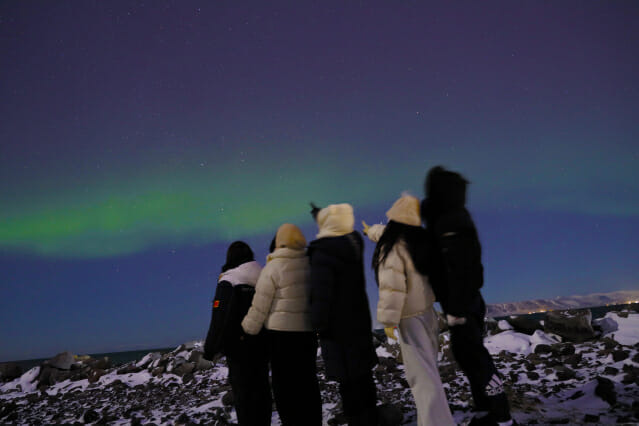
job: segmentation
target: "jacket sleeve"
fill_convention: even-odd
[[[372,242],[377,243],[381,237],[385,230],[386,225],[380,224],[373,224],[375,225],[371,225],[366,235]]]
[[[391,250],[382,264],[380,265],[378,274],[379,286],[379,300],[377,308],[377,320],[386,327],[397,326],[400,321],[402,312],[407,294],[406,273],[404,261],[399,254],[398,242]]]
[[[476,285],[475,281],[483,281],[483,274],[480,251],[477,246],[471,230],[464,227],[457,227],[450,223],[437,229],[437,237],[444,264],[444,271],[446,279],[447,307],[446,313],[458,317],[466,317],[469,313],[471,306],[473,294],[482,284]]]
[[[230,303],[232,303],[233,289],[231,284],[225,281],[223,281],[217,284],[215,295],[212,304],[212,309],[211,320],[204,347],[204,359],[212,360],[218,353],[223,352],[223,336],[225,331],[228,326],[228,321],[230,309]]]
[[[255,288],[255,294],[253,298],[251,306],[248,311],[241,324],[245,333],[252,335],[257,335],[260,331],[270,311],[275,291],[275,285],[272,274],[272,269],[273,263],[264,268],[261,273]]]
[[[310,258],[311,268],[311,294],[310,298],[311,316],[312,325],[315,331],[324,334],[330,331],[330,319],[331,309],[334,304],[332,300],[334,295],[335,277],[334,269],[328,257],[320,251],[315,251]]]

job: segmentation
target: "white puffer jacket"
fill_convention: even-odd
[[[379,300],[377,310],[377,321],[386,327],[397,326],[401,319],[416,316],[432,308],[435,301],[435,296],[426,276],[421,274],[415,267],[405,241],[399,240],[395,244],[379,268],[378,272],[379,290]],[[419,212],[419,202],[414,196],[401,196],[386,214],[390,220],[418,227],[421,223]],[[370,227],[367,233],[368,237],[374,242],[378,242],[385,229],[384,225],[378,224]]]
[[[257,283],[252,305],[242,322],[242,326],[245,332],[252,335],[258,334],[263,326],[270,330],[289,331],[312,331],[309,302],[310,288],[310,268],[309,259],[304,248],[306,242],[298,227],[286,223],[278,231],[276,238],[277,249],[267,257],[267,264],[262,270]]]
[[[416,316],[432,308],[435,301],[435,296],[426,276],[421,274],[415,267],[405,242],[401,240],[395,244],[384,261],[379,267],[378,277],[379,281],[379,300],[377,310],[377,320],[386,327],[397,326],[401,319]]]

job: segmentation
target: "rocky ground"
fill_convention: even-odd
[[[109,424],[203,424],[224,425],[236,423],[231,390],[226,380],[227,372],[223,359],[215,365],[201,358],[201,342],[191,342],[165,354],[151,353],[139,361],[116,367],[111,366],[109,360],[75,356],[63,353],[20,376],[9,364],[0,369],[4,383],[0,384],[0,424],[104,423]],[[514,416],[520,424],[610,424],[639,422],[639,314],[633,312],[609,313],[606,318],[593,322],[583,311],[557,314],[543,322],[530,322],[521,317],[489,323],[489,332],[485,341],[504,377]],[[373,372],[378,385],[378,398],[386,424],[416,424],[416,413],[409,387],[405,379],[398,345],[380,336],[375,338],[380,362]],[[466,380],[456,366],[448,345],[448,331],[440,333],[440,371],[455,419],[459,423],[467,422],[472,415],[470,394]],[[336,383],[325,380],[322,360],[319,356],[318,363],[325,424],[332,425],[344,424]],[[279,424],[278,415],[273,411],[273,424]]]

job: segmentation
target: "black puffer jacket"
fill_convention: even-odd
[[[483,284],[483,266],[481,260],[481,247],[475,225],[465,206],[467,181],[460,174],[437,167],[430,171],[426,181],[425,188],[427,197],[422,201],[421,208],[422,218],[426,225],[429,242],[433,249],[425,268],[429,271],[429,278],[437,298],[446,314],[466,318],[472,311],[473,302],[479,295],[479,291]]]
[[[336,380],[346,380],[368,374],[377,361],[372,339],[372,323],[366,290],[363,261],[363,239],[356,231],[342,236],[321,238],[311,242],[308,250],[311,266],[311,305],[313,326],[320,335],[322,354],[326,367],[327,376]]]
[[[252,261],[243,264],[222,274],[216,288],[216,292],[212,305],[211,320],[204,347],[204,358],[211,360],[215,358],[218,353],[231,357],[244,356],[263,352],[266,347],[264,332],[257,336],[246,335],[241,328],[241,322],[251,305],[255,290],[255,283],[259,275],[260,268],[257,262]]]

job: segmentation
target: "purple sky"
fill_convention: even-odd
[[[203,337],[209,321],[209,304],[227,245],[238,238],[250,243],[262,263],[276,226],[287,221],[301,225],[309,242],[315,234],[307,203],[353,203],[358,221],[377,222],[404,189],[419,196],[427,169],[440,163],[461,172],[471,180],[469,207],[476,220],[484,248],[487,302],[500,302],[637,288],[639,242],[639,5],[636,1],[594,2],[313,2],[16,2],[0,3],[0,322],[0,360],[48,356],[64,350],[82,353],[168,346]],[[374,306],[377,292],[369,266],[373,245],[366,246],[369,298]]]

